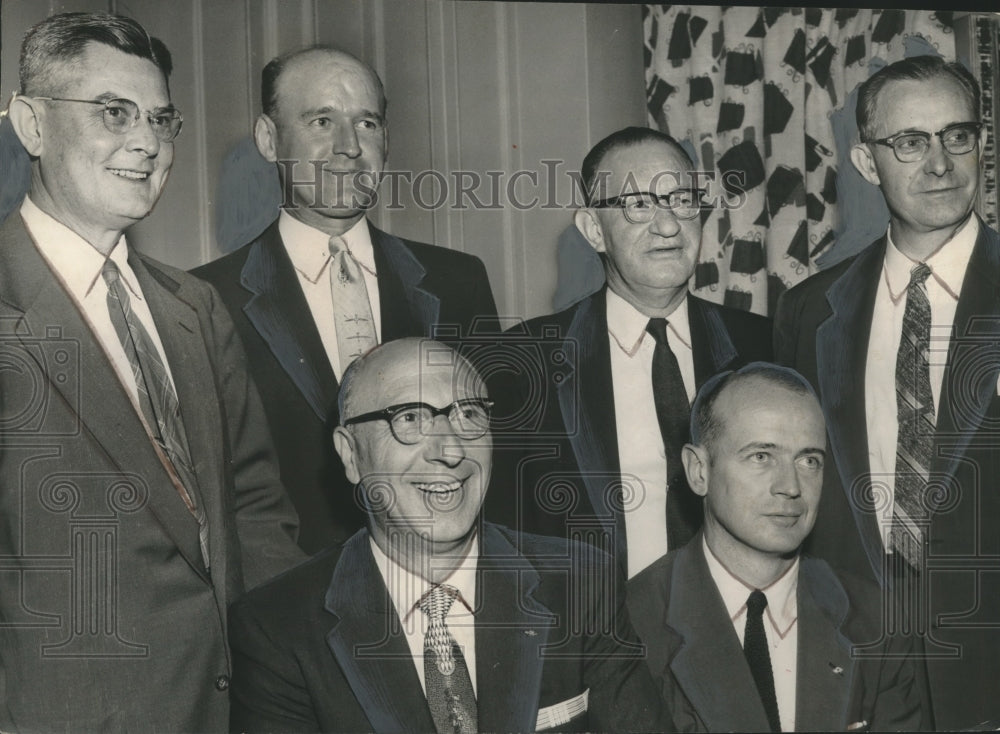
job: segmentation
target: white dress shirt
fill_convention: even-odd
[[[652,363],[656,340],[645,331],[649,318],[609,289],[607,293],[607,313],[618,448],[622,479],[629,579],[667,553],[666,500],[668,470],[664,447],[657,417],[652,386]],[[668,318],[668,343],[677,359],[690,404],[695,396],[695,375],[688,314],[688,301],[687,296]]]
[[[73,231],[37,207],[27,196],[20,209],[20,214],[30,235],[43,258],[46,260],[92,330],[109,358],[116,373],[128,393],[139,416],[143,418],[138,402],[138,390],[134,375],[124,349],[112,323],[107,302],[108,286],[100,273],[108,258],[117,265],[121,280],[127,289],[132,310],[148,333],[160,356],[172,384],[174,380],[153,318],[135,275],[128,264],[128,249],[123,234],[107,258],[93,246]]]
[[[426,688],[424,672],[424,640],[428,625],[427,615],[423,613],[419,606],[420,600],[433,586],[428,580],[407,570],[390,558],[370,538],[370,544],[376,563],[388,590],[405,635],[419,680],[426,696]],[[452,604],[446,617],[445,622],[452,636],[461,649],[468,668],[474,693],[477,693],[475,638],[475,619],[473,611],[475,607],[477,567],[479,551],[479,540],[477,536],[473,541],[469,552],[450,575],[442,581],[458,590],[459,595]]]
[[[769,586],[761,590],[767,597],[767,605],[764,615],[764,629],[767,640],[774,681],[776,698],[782,731],[790,732],[795,730],[797,658],[797,589],[799,561],[797,556],[791,567],[780,577]],[[703,537],[703,549],[710,573],[720,593],[742,647],[744,643],[747,612],[747,601],[754,587],[748,585],[729,571],[714,555]]]
[[[876,293],[865,372],[865,404],[870,470],[879,512],[879,528],[885,549],[892,519],[898,426],[895,370],[911,269],[917,264],[897,249],[892,240],[890,230],[879,287]],[[925,261],[932,273],[925,282],[931,311],[931,325],[929,353],[929,375],[936,417],[940,406],[941,389],[957,304],[965,274],[979,231],[978,218],[972,216],[953,238]]]
[[[336,377],[339,382],[344,371],[340,361],[333,307],[328,265],[331,259],[329,248],[329,235],[301,222],[282,209],[279,218],[278,227],[281,238],[297,275],[315,324],[319,332],[323,346]],[[377,274],[367,218],[362,217],[354,226],[341,236],[345,240],[347,247],[361,266],[372,311],[377,341],[381,342],[381,326],[380,303]]]

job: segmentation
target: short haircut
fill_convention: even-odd
[[[597,180],[601,165],[607,155],[617,149],[630,147],[649,142],[662,143],[675,148],[692,169],[694,164],[687,152],[676,139],[667,134],[653,128],[632,126],[614,132],[601,140],[588,152],[582,164],[580,184],[585,202],[591,204],[600,197],[595,197],[599,183]]]
[[[878,97],[887,84],[898,81],[925,81],[941,78],[953,80],[967,97],[978,122],[981,114],[981,94],[979,85],[971,73],[959,63],[945,60],[939,56],[923,55],[900,60],[881,69],[860,85],[856,113],[856,121],[862,142],[868,142],[876,138],[877,114]]]
[[[692,444],[703,446],[708,446],[717,438],[722,426],[723,418],[715,414],[714,405],[721,394],[728,388],[751,379],[760,379],[785,388],[797,394],[808,394],[818,401],[818,397],[810,383],[798,372],[790,368],[767,362],[751,362],[738,370],[719,373],[708,380],[699,391],[692,407],[690,427]]]
[[[276,122],[279,108],[278,101],[278,83],[281,75],[285,70],[289,63],[302,56],[315,52],[327,52],[351,59],[370,72],[378,87],[380,100],[380,112],[384,117],[387,103],[382,82],[377,73],[367,64],[356,57],[335,47],[327,45],[315,45],[292,51],[274,58],[266,64],[262,71],[261,78],[261,96],[263,113]]]
[[[152,61],[168,80],[172,69],[171,55],[162,41],[149,35],[138,22],[124,16],[105,13],[72,12],[54,15],[38,23],[27,32],[21,47],[19,67],[20,93],[31,96],[53,93],[58,82],[59,66],[73,62],[81,57],[89,43],[100,43],[134,56]]]

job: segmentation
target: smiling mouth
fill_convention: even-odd
[[[419,490],[426,493],[438,495],[450,494],[458,491],[463,487],[465,480],[454,480],[452,481],[420,482],[414,482],[413,485]]]
[[[143,181],[149,178],[150,174],[149,172],[143,172],[126,169],[108,169],[112,174],[129,180]]]

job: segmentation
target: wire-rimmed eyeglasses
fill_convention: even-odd
[[[438,408],[422,402],[413,402],[393,405],[380,410],[358,415],[343,421],[343,425],[348,426],[368,421],[383,420],[388,422],[394,438],[400,443],[407,445],[419,443],[424,437],[434,434],[433,423],[438,416],[446,416],[455,436],[463,440],[474,440],[482,437],[489,429],[493,401],[483,398],[468,398],[458,400],[443,408]]]
[[[108,131],[117,134],[124,134],[138,123],[141,113],[145,115],[155,136],[162,142],[166,143],[174,140],[182,129],[183,118],[179,110],[171,106],[148,111],[141,111],[138,105],[130,99],[116,98],[105,100],[91,100],[37,96],[32,99],[48,101],[78,103],[103,106],[102,117],[104,125]]]
[[[692,219],[697,217],[703,207],[702,199],[705,194],[705,189],[695,188],[680,188],[665,194],[656,194],[652,192],[631,192],[593,202],[590,208],[620,208],[628,221],[635,224],[650,223],[658,210],[668,210],[678,219]]]
[[[972,151],[978,142],[980,132],[983,126],[982,122],[963,122],[949,125],[934,133],[922,131],[903,131],[888,137],[867,142],[886,146],[892,149],[899,162],[916,162],[924,158],[930,146],[931,137],[936,136],[940,139],[945,151],[952,155],[961,155]]]

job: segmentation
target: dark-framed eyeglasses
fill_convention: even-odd
[[[141,111],[137,104],[131,100],[123,98],[116,98],[105,100],[89,100],[40,96],[32,98],[38,100],[98,105],[103,107],[102,116],[104,125],[108,131],[117,134],[124,134],[138,123],[141,115],[145,115],[155,136],[162,142],[166,143],[174,140],[182,129],[183,118],[179,110],[171,106],[148,111]]]
[[[446,416],[455,436],[463,440],[475,440],[485,435],[490,427],[491,413],[494,403],[486,398],[468,398],[458,400],[443,408],[438,408],[422,402],[413,402],[393,405],[383,409],[355,416],[343,421],[344,426],[383,419],[388,422],[394,438],[402,444],[411,445],[418,443],[425,437],[434,434],[434,421],[439,416]]]
[[[650,192],[631,192],[614,197],[603,199],[592,203],[590,208],[620,208],[628,221],[635,224],[649,223],[660,209],[669,211],[678,219],[692,219],[698,216],[703,206],[703,198],[706,191],[700,188],[680,188],[665,194],[657,194]]]
[[[916,162],[924,158],[930,146],[931,136],[938,136],[945,151],[952,155],[960,155],[970,152],[976,147],[983,122],[963,122],[950,125],[934,133],[922,131],[904,131],[888,137],[867,142],[886,146],[892,149],[899,162]]]

